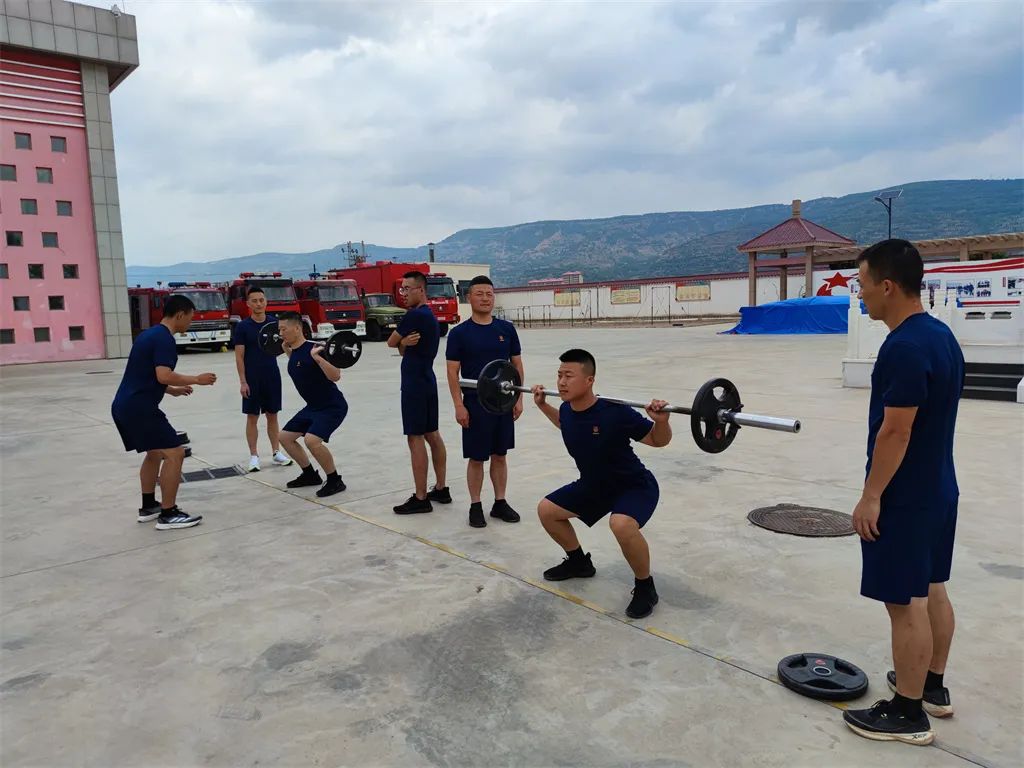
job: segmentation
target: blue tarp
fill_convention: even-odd
[[[848,312],[851,299],[847,296],[817,296],[808,298],[798,298],[775,302],[753,307],[740,307],[740,321],[734,328],[724,333],[741,334],[846,334],[848,329]]]

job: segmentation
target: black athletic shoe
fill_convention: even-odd
[[[468,522],[470,527],[479,528],[486,527],[487,523],[484,517],[481,503],[478,502],[470,505],[469,514],[469,518]]]
[[[422,513],[428,513],[432,511],[432,505],[429,498],[423,499],[418,499],[414,493],[407,501],[400,505],[393,507],[393,511],[397,514],[404,515]]]
[[[636,619],[643,618],[650,615],[653,611],[654,606],[658,603],[659,599],[658,595],[654,586],[653,581],[643,584],[637,584],[632,591],[632,599],[626,609],[626,614],[629,618]]]
[[[328,478],[322,487],[316,492],[316,496],[323,498],[346,490],[346,486],[340,475],[333,478]]]
[[[560,581],[572,578],[591,578],[597,573],[591,561],[591,555],[588,553],[578,559],[567,557],[558,565],[544,571],[543,575],[546,580],[553,581]]]
[[[161,506],[158,504],[149,508],[143,507],[138,510],[137,522],[142,523],[150,522],[160,516],[161,510]]]
[[[439,489],[435,488],[430,490],[427,495],[427,500],[433,502],[444,504],[448,504],[452,503],[452,499],[449,488],[447,486]]]
[[[899,741],[915,745],[929,745],[934,739],[934,733],[931,729],[929,720],[923,709],[919,718],[911,719],[893,708],[892,701],[880,700],[868,709],[844,711],[844,721],[855,733],[869,739],[881,741]]]
[[[520,521],[520,515],[504,500],[494,502],[490,512],[490,516],[504,521],[510,523],[516,523]]]
[[[310,486],[318,486],[323,484],[324,482],[319,472],[310,465],[296,478],[286,483],[288,488],[296,488]]]
[[[202,515],[190,515],[181,510],[176,506],[167,510],[162,510],[157,519],[155,527],[158,530],[167,530],[189,528],[198,525],[202,520]]]
[[[951,717],[954,713],[948,689],[945,687],[935,690],[924,690],[922,704],[923,708],[928,715],[940,718]],[[897,694],[896,677],[895,671],[889,670],[886,678],[889,688]]]

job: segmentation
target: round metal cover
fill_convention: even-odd
[[[776,532],[809,537],[826,537],[845,536],[854,534],[851,515],[827,509],[801,506],[793,504],[778,504],[774,506],[758,508],[748,513],[748,520],[755,525]]]

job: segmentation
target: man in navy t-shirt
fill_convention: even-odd
[[[217,379],[213,372],[190,376],[176,373],[177,350],[173,334],[186,332],[191,323],[195,306],[186,296],[172,295],[165,301],[161,323],[142,332],[133,343],[123,376],[111,407],[112,416],[126,450],[145,454],[140,473],[142,504],[137,517],[138,523],[157,519],[156,528],[162,530],[193,527],[201,522],[203,516],[187,514],[176,505],[176,495],[181,478],[181,467],[186,454],[180,438],[158,406],[166,393],[176,397],[192,395],[192,385],[212,385]],[[158,476],[161,488],[161,501],[157,502],[155,493]]]
[[[432,501],[451,503],[450,491],[446,485],[446,448],[438,428],[438,401],[437,382],[433,367],[439,344],[440,327],[427,302],[426,289],[427,283],[426,276],[418,271],[410,271],[403,276],[401,291],[405,297],[408,311],[388,340],[389,347],[398,348],[401,356],[401,410],[403,426],[410,452],[414,482],[414,494],[402,504],[392,508],[396,514],[412,514],[432,511]],[[429,445],[436,478],[435,486],[428,492],[427,487],[428,472],[427,445]]]
[[[295,312],[281,312],[278,323],[284,351],[288,356],[288,373],[306,405],[287,422],[280,435],[283,446],[303,471],[300,475],[286,484],[288,488],[322,485],[315,495],[325,497],[344,491],[346,487],[336,468],[335,462],[327,444],[334,431],[340,426],[347,414],[348,408],[347,402],[335,383],[341,379],[341,370],[322,357],[323,346],[305,339],[302,316]],[[326,474],[326,481],[314,468],[304,449],[297,441],[304,436],[304,443]]]
[[[446,350],[448,384],[455,408],[456,421],[462,428],[463,455],[467,460],[467,483],[470,495],[469,526],[486,527],[481,500],[485,461],[490,461],[490,473],[495,499],[489,515],[510,523],[518,522],[521,518],[505,499],[508,473],[506,454],[514,445],[514,422],[522,413],[522,401],[517,400],[514,412],[498,416],[487,412],[479,404],[475,389],[461,390],[458,378],[477,379],[484,365],[496,359],[510,361],[523,379],[524,373],[519,339],[514,326],[507,321],[493,317],[494,297],[493,283],[485,276],[477,276],[470,282],[469,299],[472,310],[472,316],[449,331]]]
[[[659,498],[659,487],[653,475],[633,452],[631,440],[660,448],[669,443],[672,435],[664,400],[653,400],[645,409],[648,419],[629,406],[598,399],[593,390],[597,363],[590,353],[581,349],[571,349],[561,355],[557,388],[563,402],[558,409],[547,403],[543,385],[532,387],[535,404],[561,433],[567,450],[574,460],[580,473],[580,478],[550,493],[538,504],[538,514],[546,532],[565,550],[567,557],[562,563],[545,571],[544,578],[552,581],[593,577],[596,572],[589,553],[584,554],[570,520],[577,517],[589,528],[610,513],[610,527],[635,577],[633,596],[625,612],[630,618],[642,618],[650,614],[659,600],[650,571],[649,548],[641,530],[653,514]]]
[[[858,734],[877,740],[894,740],[927,745],[935,739],[926,713],[945,718],[953,712],[943,677],[954,628],[953,611],[944,584],[950,577],[959,494],[953,463],[953,443],[958,404],[964,381],[964,359],[958,343],[948,326],[924,312],[920,299],[923,264],[917,249],[906,240],[890,239],[865,249],[858,258],[861,296],[871,318],[885,322],[890,332],[880,348],[873,370],[869,412],[866,478],[862,495],[854,510],[853,524],[862,541],[862,595],[885,603],[890,618],[895,669],[886,676],[895,697],[869,709],[844,712],[845,721]]]
[[[273,463],[279,466],[289,466],[293,461],[280,449],[278,413],[282,406],[282,384],[276,356],[266,354],[259,343],[259,333],[267,324],[276,323],[276,316],[266,313],[267,300],[263,289],[254,285],[248,289],[246,302],[251,315],[237,324],[233,334],[234,349],[242,399],[242,411],[246,416],[246,437],[250,454],[248,472],[260,471],[258,451],[258,424],[260,413],[265,414],[268,436],[272,449]]]

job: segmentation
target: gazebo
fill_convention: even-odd
[[[757,297],[756,287],[758,269],[777,267],[780,271],[780,300],[787,300],[787,287],[788,267],[800,265],[798,259],[789,259],[789,254],[803,251],[803,264],[805,280],[805,295],[811,296],[813,291],[813,274],[815,250],[857,245],[854,241],[801,217],[801,200],[793,200],[791,217],[749,241],[738,246],[738,251],[748,254],[749,295],[748,306],[755,306]],[[777,259],[757,259],[761,254],[779,254]]]

